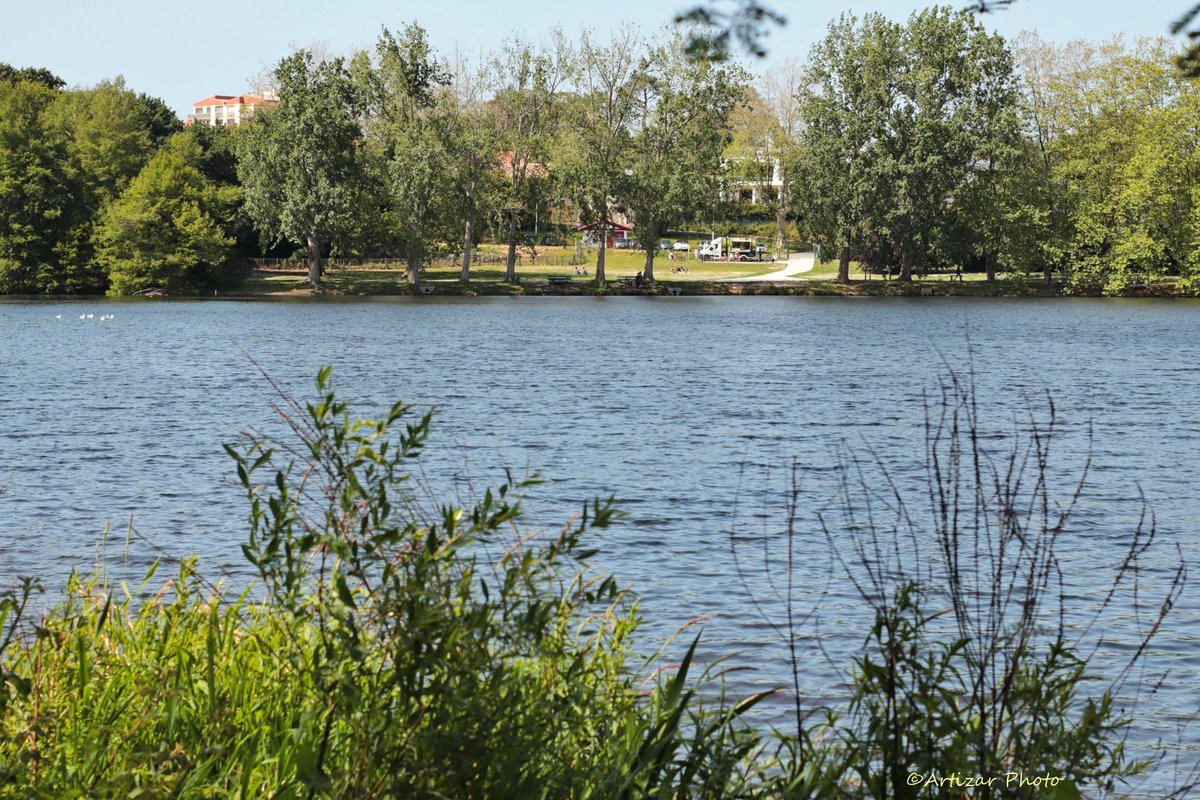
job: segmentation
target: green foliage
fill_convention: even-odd
[[[612,579],[588,574],[586,537],[614,519],[610,505],[596,501],[553,537],[517,534],[522,483],[510,479],[466,508],[420,509],[406,490],[409,472],[424,446],[431,416],[416,418],[400,403],[375,420],[354,420],[321,371],[317,401],[286,410],[300,441],[283,451],[263,439],[227,447],[248,500],[250,533],[243,552],[262,578],[259,588],[234,597],[201,581],[190,561],[155,594],[152,569],[136,590],[98,578],[70,580],[65,599],[30,629],[17,624],[36,585],[0,598],[0,662],[5,670],[0,703],[0,797],[543,797],[726,797],[743,795],[760,738],[736,722],[759,698],[731,707],[702,704],[695,687],[694,643],[675,671],[653,675],[628,650],[637,616]]]
[[[111,295],[129,295],[148,288],[160,288],[173,295],[198,287],[225,284],[233,273],[229,265],[233,240],[224,232],[239,191],[235,188],[219,188],[200,173],[201,151],[190,135],[179,133],[170,139],[115,201],[107,207],[97,231],[98,247],[97,256],[108,272]]]
[[[1050,775],[1060,779],[1055,787],[1062,792],[1090,785],[1111,792],[1117,780],[1136,774],[1146,766],[1128,759],[1123,749],[1123,731],[1129,721],[1116,711],[1111,690],[1093,698],[1082,696],[1081,689],[1095,677],[1086,672],[1086,664],[1061,637],[1036,648],[1021,640],[1022,634],[999,633],[999,640],[988,644],[1004,654],[1006,683],[983,695],[975,680],[992,665],[979,663],[969,640],[955,638],[936,628],[936,617],[922,612],[923,591],[915,582],[899,586],[889,601],[881,604],[857,669],[849,709],[852,721],[844,729],[844,745],[853,756],[852,770],[858,787],[852,796],[867,798],[955,797],[953,787],[913,787],[908,781],[910,775],[1000,776],[997,785],[976,790],[974,797],[1035,798],[1047,796],[1044,786],[1008,785],[1002,776],[1016,768],[1029,776]]]
[[[808,88],[798,99],[805,124],[802,155],[799,163],[800,183],[804,188],[797,200],[807,230],[830,253],[846,248],[859,255],[872,238],[872,218],[877,215],[878,194],[874,175],[878,156],[874,143],[880,138],[876,128],[883,123],[890,102],[889,87],[899,49],[897,27],[877,15],[867,15],[860,24],[854,17],[844,15],[830,24],[826,37],[816,45],[810,59]]]
[[[156,148],[160,146],[174,134],[182,130],[182,124],[176,115],[162,99],[142,93],[138,93],[133,101],[141,125],[150,138],[151,146]]]
[[[282,101],[235,130],[193,126],[205,177],[243,190],[243,207],[221,223],[242,256],[307,252],[310,285],[320,284],[327,256],[405,255],[411,283],[438,257],[462,252],[464,282],[483,228],[509,244],[506,277],[514,281],[522,233],[534,227],[632,221],[646,247],[673,227],[713,228],[702,219],[772,216],[777,249],[784,247],[790,225],[833,255],[905,277],[950,265],[996,277],[1037,274],[1069,291],[1123,293],[1165,279],[1181,292],[1200,293],[1200,232],[1197,228],[1197,82],[1171,64],[1180,49],[1165,40],[1050,46],[1025,33],[1012,50],[970,16],[945,7],[920,10],[901,25],[876,14],[835,19],[805,65],[786,63],[764,72],[751,87],[742,69],[688,52],[687,43],[708,43],[717,59],[738,41],[749,47],[767,10],[736,0],[727,14],[716,3],[699,7],[690,30],[647,38],[627,26],[605,42],[586,31],[573,43],[557,30],[539,47],[516,37],[472,66],[446,64],[418,24],[383,33],[372,52],[359,52],[347,63],[302,51],[280,61],[273,77]],[[81,90],[63,90],[61,80],[44,69],[0,65],[0,101],[9,111],[0,126],[0,292],[92,292],[107,289],[107,271],[97,254],[100,222],[157,150],[181,130],[179,121],[161,100],[128,90],[120,79]],[[739,205],[747,186],[760,190],[754,206]],[[598,250],[595,277],[604,280],[604,250]]]
[[[674,23],[685,25],[688,33],[687,52],[692,58],[725,61],[738,49],[761,59],[767,53],[762,41],[768,34],[771,26],[784,26],[786,18],[756,0],[709,0],[677,15]],[[730,6],[729,10],[722,10],[722,6]]]
[[[32,67],[18,68],[6,63],[0,62],[0,82],[17,82],[26,81],[40,84],[52,90],[57,90],[65,87],[65,81],[46,68],[36,68]]]
[[[380,145],[374,153],[386,192],[394,236],[408,257],[409,281],[415,284],[435,242],[457,242],[458,225],[454,166],[458,155],[456,148],[462,141],[452,95],[443,88],[450,82],[450,74],[438,60],[422,27],[411,23],[398,38],[385,29],[377,45],[378,62],[372,108],[378,116],[373,133]]]
[[[901,280],[929,264],[946,263],[950,243],[942,241],[951,227],[951,207],[968,202],[968,195],[992,198],[991,174],[1004,170],[1004,156],[1016,144],[1015,91],[1011,58],[1000,36],[988,34],[973,17],[943,7],[916,12],[903,27],[870,14],[860,23],[847,15],[831,25],[827,39],[814,50],[812,86],[803,99],[806,127],[804,168],[813,185],[805,215],[816,232],[833,246],[853,248],[866,261],[883,266],[899,262]],[[997,245],[987,239],[996,224],[994,210],[977,202],[970,226],[981,229],[980,250],[993,251]]]
[[[734,107],[742,98],[748,76],[741,68],[720,66],[710,61],[687,59],[683,39],[679,37],[651,51],[641,68],[644,76],[635,95],[635,134],[631,137],[621,197],[637,232],[639,244],[646,252],[646,278],[653,280],[653,261],[659,239],[685,219],[712,209],[719,198],[723,151],[729,141],[729,117]]]
[[[69,236],[59,251],[59,266],[56,285],[50,290],[64,292],[93,291],[104,286],[105,270],[96,258],[96,227],[106,206],[115,200],[146,163],[150,155],[150,137],[134,95],[119,81],[103,82],[93,89],[62,94],[51,111],[56,123],[70,132],[67,154],[67,166],[74,185]]]
[[[151,145],[145,119],[137,107],[138,98],[120,82],[105,82],[92,89],[66,92],[52,90],[35,81],[0,82],[0,102],[5,108],[5,118],[0,123],[0,292],[65,292],[94,291],[104,286],[104,272],[94,255],[94,228],[100,212],[120,194],[149,157]]]
[[[92,89],[61,91],[62,81],[44,70],[16,70],[0,64],[0,177],[0,293],[22,292],[35,293],[94,291],[104,288],[108,271],[96,252],[101,243],[98,227],[102,217],[111,219],[119,198],[156,149],[182,126],[162,100],[127,90],[122,81],[103,82]],[[129,231],[139,222],[126,220]],[[163,241],[162,248],[171,249],[173,245]]]
[[[555,148],[561,140],[566,103],[562,93],[576,65],[576,53],[556,29],[552,46],[538,48],[516,36],[504,44],[490,66],[494,92],[490,106],[499,148],[505,155],[506,167],[498,171],[504,185],[495,203],[506,228],[503,239],[507,243],[506,280],[511,282],[515,279],[518,239],[522,222],[528,224],[531,216],[553,199],[566,195],[548,166]]]
[[[259,112],[238,137],[238,175],[243,186],[245,209],[265,241],[277,243],[284,239],[305,244],[309,253],[309,282],[318,285],[323,271],[323,248],[353,240],[353,234],[362,227],[368,210],[363,189],[365,176],[362,148],[363,133],[357,117],[361,99],[341,58],[319,62],[312,53],[302,50],[282,60],[274,71],[281,99],[277,107]]]
[[[633,133],[631,126],[637,115],[639,93],[647,79],[646,66],[637,55],[644,45],[640,35],[627,25],[615,33],[608,44],[600,42],[590,33],[583,34],[579,52],[579,71],[576,77],[577,94],[564,108],[567,135],[563,137],[555,160],[559,162],[560,186],[578,207],[580,221],[585,224],[597,224],[605,231],[612,220],[613,212],[622,208],[618,199],[625,195],[626,171]],[[605,281],[604,264],[605,248],[598,248],[595,275],[596,283]]]
[[[66,238],[71,188],[65,165],[68,142],[47,119],[47,112],[56,97],[54,91],[38,84],[27,82],[0,83],[0,293],[40,292],[55,284],[58,255],[55,248]]]
[[[972,384],[951,373],[926,415],[926,467],[929,516],[914,520],[906,499],[883,466],[851,459],[844,464],[844,497],[860,496],[858,503],[846,502],[842,526],[825,532],[852,585],[876,616],[854,673],[849,719],[838,729],[858,788],[851,796],[869,798],[961,797],[961,786],[912,784],[911,775],[997,777],[997,783],[975,787],[969,795],[980,800],[1048,797],[1048,787],[1007,783],[1009,772],[1058,777],[1055,790],[1071,798],[1088,789],[1108,797],[1120,782],[1149,768],[1126,753],[1125,741],[1131,710],[1117,699],[1139,694],[1133,674],[1147,670],[1151,642],[1184,588],[1183,563],[1152,594],[1138,583],[1142,560],[1156,538],[1151,516],[1147,514],[1126,534],[1125,551],[1116,563],[1067,564],[1068,536],[1084,487],[1082,477],[1067,484],[1067,497],[1058,496],[1060,480],[1053,450],[1058,434],[1053,404],[1005,435],[986,425]],[[1102,622],[1109,613],[1129,613],[1114,606],[1118,597],[1136,597],[1152,609],[1149,623],[1137,626],[1133,646],[1109,652],[1103,672],[1087,662],[1103,645]],[[1082,606],[1066,575],[1071,568],[1089,570],[1089,579],[1107,582],[1100,597]]]
[[[95,212],[118,195],[149,159],[151,138],[142,104],[138,102],[137,95],[127,89],[122,80],[113,82],[103,82],[88,91],[61,93],[54,109],[55,121],[71,132],[69,153],[70,165],[85,195],[86,211]]]

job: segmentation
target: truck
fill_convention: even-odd
[[[768,250],[765,240],[759,240],[754,237],[738,236],[716,237],[699,245],[697,251],[697,256],[703,260],[752,261],[761,261],[768,258]]]

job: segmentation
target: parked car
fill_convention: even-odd
[[[659,240],[657,244],[657,250],[671,250],[673,246],[671,242],[664,240]]]
[[[635,245],[634,240],[626,238],[616,239],[614,246],[617,249],[634,249]]]
[[[564,246],[565,242],[560,236],[553,234],[547,234],[542,239],[543,245],[548,246],[559,247]]]
[[[690,252],[690,244],[686,241],[681,240],[675,242],[671,248],[675,251]]]

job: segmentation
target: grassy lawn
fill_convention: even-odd
[[[767,274],[779,267],[771,263],[733,263],[701,261],[692,256],[669,259],[667,251],[659,251],[655,259],[655,278],[662,284],[698,283]],[[410,292],[404,270],[397,264],[373,267],[369,264],[361,267],[328,269],[324,278],[325,287],[330,292],[352,294],[389,294]],[[537,262],[531,265],[528,250],[522,249],[516,272],[521,283],[545,283],[550,276],[566,276],[579,286],[594,281],[596,250],[585,251],[586,276],[574,275],[575,267],[565,263],[574,253],[573,248],[539,248]],[[306,273],[301,269],[256,272],[247,282],[245,288],[252,293],[275,293],[306,290],[303,284]],[[611,281],[633,277],[644,268],[645,256],[643,251],[609,249],[605,255],[606,278]],[[503,261],[472,265],[471,280],[466,289],[484,291],[504,284],[505,270]],[[422,272],[422,281],[433,283],[451,282],[459,286],[460,265],[441,261]],[[503,247],[484,245],[479,249],[486,257],[503,256]],[[673,266],[684,266],[689,272],[682,274],[669,272]],[[556,262],[547,265],[544,260]]]
[[[621,294],[665,293],[667,287],[678,287],[683,294],[913,296],[924,294],[985,297],[1010,296],[1014,297],[1080,295],[1100,296],[1100,289],[1066,291],[1061,284],[1044,285],[1039,278],[1001,275],[991,284],[982,273],[967,273],[961,282],[951,273],[916,275],[911,283],[883,279],[876,273],[867,279],[858,262],[851,262],[850,284],[836,282],[837,264],[833,261],[819,261],[812,271],[795,276],[799,279],[762,283],[727,283],[728,279],[758,276],[777,270],[780,265],[769,263],[703,262],[692,256],[669,260],[666,250],[658,253],[655,262],[657,289],[643,290],[617,284],[618,279],[634,277],[644,267],[644,252],[609,249],[606,256],[607,289],[594,285],[595,250],[584,253],[589,276],[575,275],[569,261],[574,251],[569,248],[545,248],[538,251],[537,263],[531,264],[528,251],[523,249],[517,269],[519,285],[505,283],[501,246],[485,245],[479,250],[488,263],[473,265],[470,284],[459,283],[460,266],[446,261],[425,269],[421,282],[437,294],[495,295],[616,293]],[[406,282],[404,270],[394,263],[330,268],[322,283],[327,294],[362,295],[411,294],[416,290]],[[300,269],[256,271],[241,289],[228,295],[311,294],[304,284],[305,271]],[[1129,296],[1177,296],[1174,284],[1164,283],[1135,287],[1123,294]],[[568,287],[547,282],[553,275],[569,278]],[[672,274],[670,268],[681,264],[690,271],[685,274]]]

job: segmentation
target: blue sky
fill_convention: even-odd
[[[336,3],[307,0],[192,0],[176,5],[157,0],[43,0],[39,2],[0,0],[0,60],[19,66],[46,66],[72,84],[87,85],[122,74],[131,88],[159,96],[180,114],[189,112],[191,102],[212,94],[235,94],[247,90],[249,79],[290,51],[289,45],[323,41],[337,54],[373,44],[381,26],[397,28],[414,19],[423,25],[440,51],[490,49],[515,30],[535,39],[556,23],[569,32],[585,27],[605,31],[626,20],[650,31],[666,23],[692,0],[627,0],[538,2],[463,0],[346,0]],[[1168,26],[1193,0],[1018,0],[1011,8],[984,17],[987,26],[1009,37],[1023,30],[1037,30],[1046,40],[1105,39],[1117,34],[1165,36]],[[831,18],[846,10],[877,11],[900,20],[924,4],[906,0],[803,2],[796,0],[765,0],[788,18],[788,25],[771,36],[767,64],[793,56],[804,58]]]

